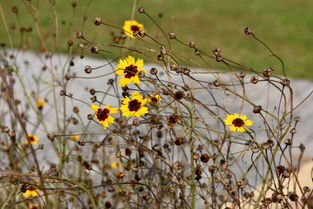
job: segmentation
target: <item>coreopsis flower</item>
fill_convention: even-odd
[[[153,105],[157,105],[159,102],[160,104],[161,98],[159,94],[154,94],[152,95],[148,98],[148,102]]]
[[[36,103],[39,110],[43,109],[43,108],[45,105],[45,100],[43,99],[38,99]]]
[[[136,22],[138,21],[132,20],[126,20],[124,23],[123,30],[126,35],[132,38],[135,38],[134,33],[135,32],[143,31],[144,29],[144,28],[143,24]]]
[[[40,209],[39,204],[31,204],[33,203],[29,204],[29,207],[27,208],[32,209],[39,209],[39,207]]]
[[[40,190],[35,188],[31,186],[29,186],[25,189],[27,190],[23,193],[23,196],[24,198],[35,197],[39,196]]]
[[[127,97],[123,99],[121,108],[120,108],[123,114],[123,116],[129,117],[136,116],[134,117],[139,117],[145,115],[147,112],[148,114],[148,109],[145,105],[147,101],[147,99],[142,97],[139,92],[133,92],[131,98]]]
[[[103,128],[105,129],[108,128],[109,125],[114,122],[115,119],[109,114],[113,114],[117,113],[118,108],[109,107],[111,106],[109,105],[105,106],[107,107],[102,108],[96,105],[92,105],[90,106],[95,112],[95,117],[102,126],[103,124]]]
[[[28,134],[26,141],[25,139],[25,144],[29,144],[29,143],[33,144],[37,144],[39,140],[39,137],[36,135],[32,134]]]
[[[120,163],[116,162],[111,162],[110,166],[111,164],[111,168],[115,168],[113,169],[117,168],[120,168],[121,167]]]
[[[233,114],[228,115],[224,121],[226,125],[230,125],[230,130],[236,132],[234,131],[243,132],[248,130],[247,126],[252,126],[253,124],[254,123],[250,120],[247,120],[247,117],[245,115],[241,115],[237,113]]]
[[[70,139],[77,141],[78,141],[80,137],[78,136],[80,135],[75,134],[73,135],[72,136],[71,134]]]
[[[118,64],[116,68],[116,74],[121,75],[123,75],[122,76],[119,81],[119,85],[123,87],[124,86],[133,82],[133,83],[138,84],[140,83],[140,79],[138,73],[141,71],[146,72],[146,69],[143,68],[144,64],[143,60],[141,59],[137,59],[137,61],[135,61],[135,58],[131,56],[129,56],[125,59],[120,59]]]
[[[124,178],[126,174],[123,172],[119,172],[121,173],[118,173],[116,177],[120,179],[123,179]]]

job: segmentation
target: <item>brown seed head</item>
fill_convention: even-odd
[[[100,17],[96,17],[94,21],[94,23],[97,27],[98,26],[102,24],[102,19]]]
[[[145,11],[144,7],[139,7],[138,10],[139,13],[144,13]]]
[[[253,32],[251,27],[247,26],[246,28],[245,26],[244,33],[247,35],[251,35]]]
[[[81,32],[77,32],[76,34],[76,38],[79,39],[83,39],[84,37],[83,33]]]

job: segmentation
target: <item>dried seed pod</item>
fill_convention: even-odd
[[[196,50],[195,48],[194,53],[196,56],[200,55],[200,52],[197,48]]]
[[[214,48],[212,51],[215,56],[221,56],[221,49],[219,48]]]
[[[48,133],[47,136],[48,139],[52,141],[54,141],[55,137],[56,137],[54,133]]]
[[[83,146],[85,146],[85,141],[81,139],[77,141],[78,145]]]
[[[247,35],[251,35],[253,32],[251,27],[247,26],[246,28],[245,26],[244,33]]]
[[[192,40],[189,44],[190,49],[191,48],[195,48],[195,42],[193,41]]]
[[[91,102],[94,103],[97,101],[97,98],[98,97],[94,96],[90,98]]]
[[[74,43],[73,40],[69,39],[71,40],[67,40],[67,44],[70,48]]]
[[[210,159],[208,154],[202,154],[200,157],[201,162],[206,163],[210,160],[208,159]]]
[[[185,143],[185,139],[182,137],[177,137],[174,142],[175,145],[180,146],[178,145],[183,145]]]
[[[141,71],[136,74],[140,77],[138,78],[142,78],[141,79],[145,77],[145,72],[143,71]]]
[[[243,189],[247,184],[248,183],[246,179],[242,179],[238,181],[237,180],[237,184],[240,189]]]
[[[96,17],[94,21],[94,23],[97,27],[98,26],[102,24],[102,19],[100,17]]]
[[[93,119],[93,115],[92,114],[88,114],[87,117],[88,120],[92,120]]]
[[[164,60],[164,56],[160,54],[157,56],[157,60],[159,61],[163,61]]]
[[[146,35],[146,31],[142,30],[143,31],[139,31],[138,33],[141,38],[145,37]]]
[[[83,39],[84,37],[83,33],[81,32],[77,32],[76,34],[76,38],[79,39]]]
[[[66,95],[66,91],[64,90],[60,90],[60,96],[65,96]]]
[[[288,139],[285,139],[284,144],[285,142],[286,146],[288,146],[292,145],[292,142],[290,138],[286,138]]]
[[[216,87],[219,87],[221,83],[220,83],[219,79],[217,79],[213,81],[213,85]]]
[[[260,105],[255,105],[253,109],[253,113],[260,113],[262,110],[262,106]]]
[[[17,16],[19,12],[17,7],[15,6],[13,6],[11,10],[12,10],[12,12],[16,14]]]
[[[296,134],[297,132],[295,128],[292,128],[290,131],[291,134]]]
[[[89,91],[91,95],[95,95],[96,92],[94,88],[91,88]]]
[[[151,68],[150,70],[150,74],[153,75],[157,75],[158,71],[156,68]]]
[[[90,165],[91,164],[86,161],[85,162],[84,160],[83,165],[85,168],[85,169],[90,170],[92,169],[92,166]]]
[[[258,78],[257,78],[254,76],[252,76],[250,82],[253,84],[257,84],[258,82]]]
[[[73,8],[77,7],[78,3],[75,1],[74,0],[71,4]]]
[[[66,73],[64,76],[65,80],[67,80],[67,81],[71,79],[71,77],[69,73]]]
[[[174,95],[176,100],[182,100],[180,99],[184,98],[184,92],[180,91],[177,91],[177,93],[176,91]]]
[[[172,32],[169,33],[169,38],[171,39],[175,39],[176,38],[176,34]]]
[[[131,149],[127,148],[125,150],[125,155],[127,156],[131,156],[132,152]]]
[[[216,170],[217,169],[214,165],[210,165],[212,166],[209,166],[208,171],[209,169],[209,172],[213,174]]]
[[[134,127],[135,126],[139,126],[141,123],[139,119],[134,119],[133,122]]]
[[[90,74],[92,71],[92,69],[90,65],[86,65],[85,68],[85,73]]]
[[[271,73],[275,70],[272,68],[268,68],[263,71],[263,76],[267,78],[268,78],[273,74]]]
[[[145,11],[144,7],[139,7],[138,10],[139,13],[144,13]]]
[[[160,54],[162,55],[166,55],[167,54],[166,49],[164,46],[161,46],[160,49]]]
[[[100,53],[99,52],[99,48],[96,46],[94,46],[90,49],[91,53],[96,54]]]
[[[282,84],[285,86],[289,86],[290,84],[290,80],[286,79],[283,79]]]
[[[299,196],[294,192],[288,192],[288,194],[287,194],[289,199],[294,202],[298,200],[299,198]]]

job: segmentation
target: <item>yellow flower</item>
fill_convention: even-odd
[[[120,168],[121,167],[120,163],[116,162],[111,162],[111,168]]]
[[[70,138],[71,139],[76,141],[79,140],[80,136],[79,138],[79,135],[75,134],[73,135],[71,135]]]
[[[34,197],[40,196],[39,195],[40,190],[32,187],[33,186],[28,186],[26,192],[23,193],[23,197],[25,198]]]
[[[33,144],[37,144],[39,140],[39,137],[36,135],[30,134],[29,133],[25,142],[25,144],[29,144],[29,143]]]
[[[144,29],[144,28],[143,24],[136,22],[138,21],[132,20],[126,20],[124,23],[123,29],[125,34],[130,37],[133,38],[134,38],[136,37],[132,34],[135,32],[143,31]]]
[[[28,208],[31,209],[39,209],[39,204],[33,204],[31,203]]]
[[[122,179],[124,178],[126,174],[123,172],[121,172],[117,174],[117,178]]]
[[[228,115],[224,121],[226,125],[230,125],[230,130],[236,132],[234,131],[243,132],[248,130],[247,126],[252,126],[253,124],[254,123],[250,120],[247,120],[247,117],[245,115],[241,115],[237,113],[233,114]]]
[[[141,59],[137,59],[137,61],[135,61],[135,58],[131,56],[129,56],[125,59],[123,59],[119,60],[119,62],[116,68],[116,74],[121,75],[123,75],[121,79],[119,81],[119,85],[123,87],[132,82],[136,84],[138,84],[140,83],[140,79],[138,75],[139,72],[141,71],[145,72],[147,71],[143,68],[144,64],[143,60]]]
[[[148,114],[148,108],[144,106],[147,101],[147,99],[143,99],[139,92],[133,92],[133,93],[130,100],[129,96],[123,99],[121,108],[120,108],[123,113],[123,116],[129,117],[134,116],[139,117],[145,115],[147,112]]]
[[[118,108],[109,107],[111,106],[109,105],[108,105],[104,108],[100,108],[100,107],[96,105],[92,105],[90,106],[95,112],[95,118],[97,118],[98,122],[102,125],[105,130],[112,122],[113,124],[115,119],[111,116],[109,115],[112,114],[117,113]]]
[[[160,104],[161,98],[159,94],[153,94],[155,95],[151,95],[148,100],[150,104],[155,105],[157,105],[159,102]]]
[[[45,107],[45,100],[43,99],[38,99],[37,101],[37,105],[38,109],[41,109],[39,110],[43,109],[44,105]]]

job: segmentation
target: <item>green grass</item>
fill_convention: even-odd
[[[175,32],[180,39],[187,42],[195,41],[201,50],[210,51],[217,46],[222,49],[223,55],[260,71],[269,66],[277,68],[277,73],[281,72],[278,62],[270,56],[267,50],[254,40],[243,34],[244,27],[248,25],[252,27],[255,33],[275,51],[284,61],[286,65],[286,71],[289,76],[313,79],[312,67],[313,63],[313,26],[313,7],[312,0],[235,0],[152,0],[139,0],[138,5],[144,6],[147,12],[157,20],[167,32]],[[75,32],[80,30],[84,32],[89,39],[97,43],[105,43],[111,39],[110,35],[111,29],[107,27],[95,27],[92,22],[97,15],[113,25],[121,26],[125,20],[130,18],[133,0],[77,0],[78,5],[74,11],[71,5],[71,1],[63,0],[56,0],[56,10],[58,15],[59,33],[59,39],[56,50],[62,52],[67,51],[66,41],[74,36]],[[9,31],[15,47],[20,45],[21,36],[18,28],[32,26],[34,30],[30,36],[28,45],[24,42],[22,46],[37,50],[42,47],[36,34],[34,22],[29,9],[25,6],[26,0],[0,0],[8,26],[16,23],[17,29]],[[55,32],[55,25],[52,8],[48,0],[39,0],[38,9],[39,13],[38,25],[49,50],[52,50],[52,37]],[[143,15],[136,13],[136,19],[144,23],[145,27],[149,33],[156,34],[158,31],[151,21]],[[181,55],[194,58],[192,49],[177,47],[173,48]],[[3,21],[0,21],[0,41],[9,44],[8,36],[4,28]],[[13,5],[18,6],[20,15],[18,19],[10,10]],[[213,68],[225,68],[221,65],[216,65],[211,60]],[[83,16],[89,17],[85,23],[82,19]],[[162,18],[158,17],[159,13],[163,14]],[[34,6],[36,1],[32,0]]]

